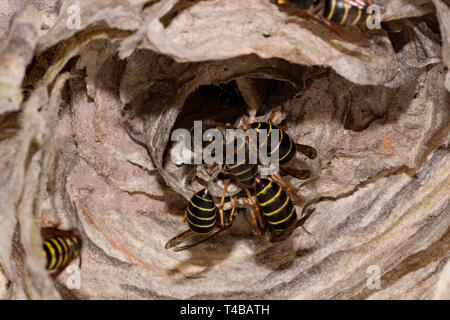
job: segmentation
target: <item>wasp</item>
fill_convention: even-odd
[[[54,227],[41,228],[41,235],[43,239],[43,247],[42,251],[45,258],[46,268],[54,279],[75,259],[80,255],[81,247],[81,238],[76,229],[68,230],[61,230]]]
[[[374,12],[369,12],[369,8],[377,7],[382,11],[384,10],[384,6],[380,3],[374,0],[276,0],[276,3],[280,6],[287,6],[299,10],[301,14],[325,26],[342,37],[351,41],[363,41],[358,36],[339,28],[339,26],[350,26],[367,24]]]
[[[231,212],[228,217],[228,221],[225,221],[224,212],[223,210],[219,211],[208,188],[205,188],[193,195],[185,211],[185,219],[188,223],[189,229],[170,240],[166,243],[165,248],[168,249],[175,247],[175,251],[180,251],[188,249],[208,240],[219,233],[230,227],[237,212],[236,207],[237,197],[235,197]],[[189,240],[193,239],[190,244],[180,247],[176,246]],[[197,235],[200,239],[198,240],[194,239]]]
[[[309,211],[305,216],[298,220],[295,208],[296,205],[300,204],[300,201],[293,201],[287,190],[279,184],[271,180],[262,178],[255,178],[255,192],[258,205],[261,209],[267,229],[269,232],[271,242],[275,242],[285,240],[297,227],[302,227],[313,211]]]
[[[313,211],[309,211],[303,218],[297,220],[297,214],[295,208],[301,201],[293,201],[286,188],[274,181],[265,178],[255,177],[254,190],[257,201],[254,205],[259,215],[262,211],[261,219],[262,223],[259,227],[263,230],[267,230],[271,242],[275,242],[282,241],[288,238],[296,228],[302,227]],[[188,223],[189,229],[179,235],[168,241],[164,248],[168,249],[176,247],[174,251],[182,251],[193,247],[210,239],[219,233],[230,227],[237,213],[236,206],[236,196],[227,222],[223,223],[219,216],[220,212],[214,202],[214,199],[206,187],[192,197],[185,211],[185,219]],[[182,246],[178,245],[192,239],[190,244]],[[250,205],[250,210],[255,214]],[[200,239],[193,239],[198,236]],[[309,234],[308,230],[304,230]]]
[[[268,122],[256,122],[241,126],[240,128],[245,130],[254,129],[259,137],[256,141],[248,141],[244,138],[236,139],[237,145],[234,152],[236,153],[245,148],[245,152],[252,150],[258,153],[265,147],[265,154],[274,157],[271,161],[276,161],[279,165],[280,170],[282,174],[292,176],[302,180],[310,178],[310,172],[307,170],[299,170],[291,165],[298,151],[311,159],[317,158],[317,152],[313,147],[301,144],[295,143],[292,138],[288,135],[285,128],[281,128],[272,123],[275,113],[271,113]],[[257,229],[264,229],[264,222],[261,216],[260,209],[253,200],[253,197],[250,191],[255,188],[256,177],[258,176],[258,164],[251,164],[244,161],[232,165],[226,164],[222,169],[223,173],[233,177],[246,193],[249,201],[244,200],[250,210],[252,218],[252,230],[255,235],[259,235],[262,233]],[[282,184],[284,189],[289,192],[296,198],[299,204],[302,199],[279,177],[273,173],[271,177]],[[231,179],[228,179],[224,185],[223,192],[219,209],[220,211],[223,204],[224,196]],[[278,132],[278,140],[272,138],[272,134],[277,130]]]
[[[259,163],[252,164],[245,160],[234,164],[221,165],[220,170],[227,178],[223,185],[221,200],[217,207],[207,187],[192,196],[185,212],[185,219],[188,223],[189,229],[169,241],[165,246],[167,250],[176,246],[176,251],[185,250],[209,239],[218,233],[230,227],[236,212],[237,194],[234,194],[234,200],[229,217],[225,215],[223,208],[226,192],[233,178],[237,184],[245,193],[248,199],[242,199],[249,209],[252,218],[251,225],[254,234],[260,236],[264,230],[268,229],[271,236],[271,241],[278,241],[284,239],[297,227],[303,224],[305,219],[297,220],[294,205],[288,193],[296,198],[295,205],[301,204],[301,199],[281,178],[272,173],[272,178],[279,182],[258,178],[258,171]],[[288,166],[294,159],[298,151],[312,159],[317,158],[317,151],[312,147],[295,143],[285,130],[274,125],[273,120],[274,113],[269,118],[269,122],[256,122],[241,127],[241,129],[255,129],[259,134],[261,130],[267,130],[258,136],[263,137],[257,141],[248,141],[244,139],[232,139],[234,156],[245,147],[245,154],[252,148],[259,150],[266,147],[269,155],[275,154],[279,157],[275,159],[284,173],[302,179],[309,179],[309,171],[293,169]],[[201,236],[200,240],[181,247],[177,246],[195,236]],[[279,140],[274,145],[271,137],[275,130],[279,130]],[[269,188],[264,188],[266,181],[270,181]],[[220,130],[225,127],[216,126],[215,130]],[[265,200],[266,192],[271,198]],[[255,194],[258,204],[253,200]],[[276,228],[272,228],[274,224],[279,224]],[[237,141],[236,148],[233,146]],[[228,223],[224,220],[228,218]],[[208,143],[212,142],[211,138]]]
[[[295,143],[286,131],[287,127],[278,127],[272,122],[274,114],[271,114],[269,118],[269,122],[256,122],[244,126],[244,128],[254,128],[259,134],[263,129],[267,133],[265,137],[253,145],[257,145],[258,153],[262,148],[266,148],[268,156],[278,156],[274,160],[280,165],[280,171],[286,175],[292,176],[302,180],[308,179],[311,173],[307,170],[300,170],[290,167],[298,151],[311,159],[315,159],[317,156],[317,151],[312,147],[307,145]],[[278,130],[278,141],[273,146],[271,137],[274,130]]]

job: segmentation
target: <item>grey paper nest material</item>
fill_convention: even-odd
[[[320,299],[449,298],[450,210],[449,112],[450,8],[444,1],[387,1],[383,30],[355,30],[371,41],[364,47],[343,40],[327,29],[296,16],[265,0],[179,1],[76,1],[64,1],[60,7],[53,1],[41,2],[39,10],[28,6],[10,20],[5,15],[0,25],[6,26],[0,48],[0,296],[6,298],[143,298]],[[195,167],[170,163],[171,130],[198,119],[248,122],[248,115],[265,121],[273,109],[295,141],[315,147],[320,157],[313,161],[297,159],[314,174],[309,180],[286,179],[315,211],[305,225],[315,238],[298,229],[287,241],[273,244],[253,235],[241,214],[231,229],[208,242],[185,252],[165,251],[164,243],[187,227],[178,213],[199,185],[191,182]],[[61,228],[79,228],[83,238],[80,288],[70,286],[71,274],[64,271],[54,284],[43,267],[39,229],[35,219],[61,222]],[[214,94],[227,83],[234,83],[242,98],[241,105],[230,107]],[[80,28],[68,29],[72,5],[79,3]],[[378,271],[381,276],[379,283],[373,277]]]

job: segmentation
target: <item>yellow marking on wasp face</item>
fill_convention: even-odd
[[[200,228],[208,228],[214,226],[216,222],[214,221],[212,224],[203,226],[202,225],[198,225],[191,222],[193,221],[189,221],[191,220],[187,217],[188,222],[192,225]]]
[[[282,5],[286,3],[286,0],[278,0],[278,4]]]
[[[48,241],[44,241],[44,247],[45,245],[50,252],[50,263],[48,267],[49,271],[50,270],[54,269],[54,267],[56,263],[56,259],[55,257],[56,253],[52,246],[51,245]]]
[[[52,238],[52,239],[49,240],[54,244],[58,251],[59,257],[58,255],[58,260],[55,267],[58,268],[60,268],[62,263],[64,253],[62,248],[58,241],[57,240]]]
[[[202,208],[196,205],[191,201],[190,204],[192,204],[193,207],[194,205],[194,207],[203,211],[212,211],[216,208],[214,207],[210,209]]]
[[[281,161],[285,159],[289,154],[292,148],[292,139],[288,136],[287,136],[290,142],[290,146],[288,152],[286,152],[286,154],[282,157],[278,160]]]
[[[327,20],[331,20],[332,17],[334,13],[336,4],[336,0],[332,0],[332,2],[330,12],[328,16],[326,18]]]
[[[66,242],[61,237],[57,237],[57,238],[62,245],[63,247],[64,253],[63,257],[62,266],[65,266],[67,264],[69,256],[69,248]]]
[[[286,206],[288,203],[290,199],[289,196],[288,196],[284,204],[278,209],[276,209],[276,210],[269,213],[264,213],[265,216],[271,216],[276,214],[286,207]]]
[[[70,238],[72,239],[72,240],[75,244],[79,244],[78,238],[74,236]]]
[[[269,155],[271,155],[280,147],[283,137],[283,130],[278,129],[281,134],[280,135],[278,144],[273,151],[269,152]]]
[[[346,3],[345,4],[345,12],[343,17],[340,22],[340,24],[344,24],[348,16],[350,6]]]
[[[279,221],[274,222],[268,221],[269,224],[274,225],[280,224],[286,221],[291,218],[291,217],[295,211],[295,207],[294,206],[291,212],[286,218]]]
[[[215,218],[215,216],[209,217],[210,218],[205,218],[199,217],[194,214],[190,211],[189,206],[187,209],[190,215],[191,215],[196,218],[200,220],[211,220]]]
[[[263,203],[260,203],[260,206],[264,206],[263,207],[271,203],[280,196],[282,189],[280,186],[279,189],[277,193],[269,200]]]
[[[362,10],[358,8],[358,14],[354,21],[352,22],[352,26],[357,24],[360,19],[362,14]]]
[[[270,187],[271,187],[272,183],[272,181],[270,181],[270,183],[259,192],[258,192],[256,196],[258,196],[262,194],[265,194]]]
[[[213,202],[213,200],[211,200],[201,197],[197,194],[195,194],[196,197],[202,200],[210,202]]]

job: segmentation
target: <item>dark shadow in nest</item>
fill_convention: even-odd
[[[397,88],[391,88],[383,86],[363,85],[355,84],[339,75],[335,71],[330,68],[326,68],[312,67],[305,75],[304,82],[304,87],[307,91],[313,89],[319,81],[327,80],[330,87],[329,91],[333,98],[333,108],[326,111],[332,113],[333,118],[341,122],[346,130],[350,130],[356,132],[361,132],[367,129],[370,125],[376,121],[381,121],[384,123],[395,123],[405,110],[410,105],[412,100],[418,98],[420,87],[419,79],[411,81],[407,84]],[[305,112],[308,112],[306,105],[312,100],[314,101],[317,97],[308,95],[304,90],[298,92],[295,98],[299,100],[300,108],[304,108]],[[313,116],[319,118],[330,118],[324,114],[319,112],[313,112],[310,107]],[[301,122],[304,114],[300,114],[297,121]],[[383,97],[383,103],[380,103],[380,97]],[[320,99],[316,103],[323,103]],[[318,89],[323,91],[323,87]]]
[[[270,79],[253,79],[253,81],[257,90],[260,95],[260,99],[261,103],[257,112],[255,116],[261,116],[268,113],[273,109],[277,107],[282,105],[295,96],[302,88],[292,86],[289,82]]]
[[[385,29],[388,37],[397,56],[401,60],[402,58],[402,52],[405,45],[415,40],[415,34],[410,26],[404,22],[408,20],[399,20],[401,21],[387,22],[383,22],[382,25],[383,29]],[[435,13],[430,13],[426,15],[421,17],[408,19],[412,24],[416,26],[422,22],[425,22],[426,25],[433,34],[428,36],[432,36],[433,40],[437,42],[442,46],[442,39],[439,27],[439,23]]]
[[[238,117],[246,112],[246,105],[236,85],[236,81],[234,79],[233,81],[217,85],[205,85],[200,87],[189,95],[174,125],[174,128],[185,128],[189,130],[193,125],[193,122],[197,120],[212,120],[224,124],[227,122],[233,124]]]
[[[22,125],[21,122],[21,116],[22,118],[21,112],[17,111],[13,112],[10,112],[4,113],[0,115],[0,141],[11,139],[19,134]]]
[[[232,125],[241,115],[248,115],[249,110],[244,98],[237,85],[236,80],[232,80],[229,82],[216,85],[203,85],[189,95],[174,125],[174,128],[185,128],[189,130],[193,125],[193,121],[200,120],[205,121],[210,120],[222,124],[230,123]],[[299,89],[294,87],[288,82],[279,80],[252,78],[258,98],[261,102],[257,114],[259,116],[269,112],[272,109],[283,104],[290,99],[295,96]]]
[[[300,259],[312,254],[317,248],[303,248],[295,250],[292,239],[290,238],[282,242],[275,243],[269,248],[262,252],[255,255],[255,262],[260,265],[264,266],[266,268],[277,272],[280,271],[284,271],[288,270],[293,267],[296,259]]]
[[[187,279],[195,279],[204,278],[213,267],[226,260],[232,252],[234,246],[229,243],[231,239],[225,240],[229,237],[224,235],[226,231],[217,235],[212,239],[208,240],[208,242],[200,244],[191,248],[187,249],[190,255],[188,259],[180,261],[177,266],[167,271],[168,276],[177,276],[181,274]],[[186,269],[193,266],[200,268],[200,270],[192,272]]]
[[[175,267],[167,271],[169,276],[176,276],[182,273],[184,278],[191,279],[196,279],[206,277],[207,273],[215,266],[226,260],[231,253],[237,240],[246,239],[252,236],[250,229],[243,229],[241,224],[238,228],[235,227],[236,223],[240,224],[244,223],[242,217],[245,213],[245,209],[240,209],[237,220],[228,228],[210,238],[204,242],[197,244],[185,250],[191,255],[188,259],[182,261]],[[203,268],[199,271],[187,274],[185,270],[190,266],[194,266]],[[191,241],[186,242],[195,243],[199,242],[203,239],[206,239],[205,236],[196,235]],[[227,224],[230,210],[225,211],[225,221]],[[187,245],[184,243],[179,246]]]
[[[384,123],[396,123],[403,112],[412,103],[410,102],[418,97],[418,79],[400,88],[376,87],[371,86],[351,85],[349,93],[349,100],[342,115],[341,119],[345,129],[357,132],[361,132],[367,129],[374,121],[381,121]],[[373,97],[378,97],[378,94],[383,94],[392,99],[386,98],[389,102],[385,104],[372,104],[368,103],[364,104],[364,97],[370,97],[375,100]]]

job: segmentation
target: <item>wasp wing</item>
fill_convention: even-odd
[[[288,175],[292,177],[294,177],[301,180],[306,180],[310,178],[311,174],[312,173],[308,170],[299,170],[288,168],[280,167],[280,172],[284,175]]]
[[[184,232],[168,241],[165,246],[166,249],[169,249],[178,245],[184,242],[195,235],[195,232],[190,229],[189,229]]]
[[[193,247],[205,242],[213,237],[225,229],[216,229],[207,235],[203,235],[201,240],[193,242],[193,243],[180,247],[178,247],[174,248],[174,251],[181,251],[186,250]]]
[[[195,246],[208,240],[223,230],[217,228],[207,234],[203,235],[196,233],[190,229],[189,229],[177,236],[170,240],[166,243],[165,248],[168,249],[174,248],[174,251],[182,251],[190,248]],[[193,241],[189,244],[184,246],[178,247],[177,246],[189,240]]]

